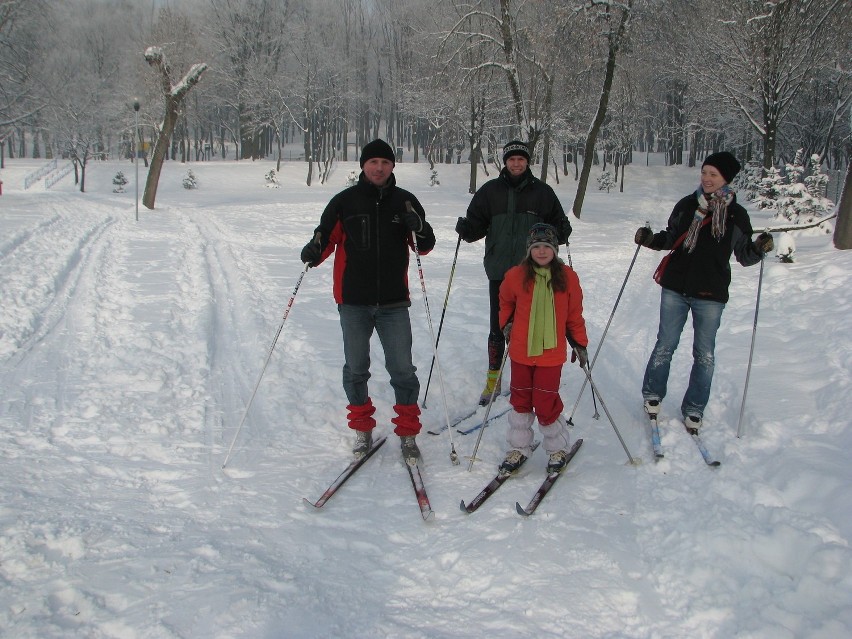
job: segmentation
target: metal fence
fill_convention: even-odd
[[[73,164],[69,162],[60,170],[52,174],[45,178],[45,188],[50,188],[64,177],[71,172],[73,168]]]
[[[24,181],[24,190],[28,189],[33,184],[40,179],[57,168],[58,163],[58,159],[54,158],[53,160],[42,166],[38,169],[25,176]]]

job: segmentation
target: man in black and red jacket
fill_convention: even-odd
[[[393,172],[395,158],[392,148],[383,140],[375,140],[364,146],[360,159],[362,170],[357,183],[334,196],[324,210],[313,238],[302,250],[300,260],[314,268],[334,252],[333,292],[340,316],[344,349],[343,386],[349,403],[347,407],[349,426],[357,433],[352,452],[359,458],[371,449],[375,410],[368,393],[371,335],[377,331],[385,354],[385,363],[395,395],[394,432],[400,436],[403,455],[407,462],[414,463],[421,456],[414,438],[421,430],[418,402],[420,386],[412,360],[412,337],[409,310],[411,304],[408,283],[409,253],[416,246],[420,254],[427,254],[435,245],[435,235],[417,198],[409,192],[398,187]]]

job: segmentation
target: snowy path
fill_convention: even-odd
[[[457,506],[480,491],[502,456],[505,417],[485,431],[473,473],[465,470],[476,435],[454,437],[463,465],[450,465],[448,436],[421,436],[425,477],[436,518],[422,523],[394,437],[319,513],[302,503],[302,497],[316,498],[347,462],[351,440],[344,423],[339,325],[331,294],[331,265],[307,272],[227,469],[221,467],[302,268],[297,256],[334,187],[306,189],[295,172],[281,193],[257,189],[249,166],[198,166],[202,191],[185,194],[166,173],[161,208],[136,222],[110,193],[28,195],[4,192],[0,217],[0,389],[0,628],[20,638],[335,637],[477,638],[481,636],[627,638],[731,637],[836,639],[852,633],[852,512],[848,402],[852,364],[850,296],[852,257],[831,251],[819,237],[800,242],[809,253],[794,266],[767,262],[758,343],[743,439],[734,437],[752,328],[757,269],[738,269],[719,339],[717,370],[705,439],[723,465],[709,470],[678,422],[676,399],[665,402],[661,423],[666,459],[654,464],[636,388],[656,332],[658,292],[649,277],[660,255],[640,252],[592,375],[629,449],[643,464],[631,466],[601,406],[597,421],[588,388],[575,412],[573,436],[586,442],[564,476],[531,519],[517,517],[514,501],[526,502],[540,481],[545,463],[540,453],[478,511],[465,516]],[[644,184],[624,200],[595,193],[572,238],[571,258],[580,276],[593,351],[603,331],[635,250],[630,240],[636,223],[665,219],[654,198],[671,201],[685,188],[678,175]],[[486,291],[479,246],[461,246],[440,353],[450,416],[466,413],[480,389],[484,356]],[[454,221],[467,202],[462,171],[422,197],[440,244],[423,262],[436,330],[455,247]],[[424,385],[432,355],[416,268],[411,269],[415,357]],[[375,349],[371,390],[382,432],[389,433],[392,400],[380,349]],[[436,370],[423,418],[426,429],[441,425],[445,413]],[[583,376],[570,364],[562,376],[566,414],[573,408]],[[679,357],[673,368],[673,397],[681,394],[689,357]],[[426,166],[399,166],[403,180],[422,180]],[[818,334],[829,324],[838,337],[828,342]],[[686,333],[679,354],[692,347]]]

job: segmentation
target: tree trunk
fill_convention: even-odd
[[[778,125],[778,119],[774,108],[768,108],[764,116],[765,132],[763,136],[764,152],[764,157],[763,168],[769,170],[774,164]]]
[[[549,164],[550,162],[550,139],[551,139],[549,126],[545,131],[543,138],[543,143],[544,147],[542,151],[542,166],[540,175],[540,179],[543,183],[547,182]]]
[[[628,0],[626,7],[622,9],[618,30],[614,33],[610,33],[607,62],[603,85],[597,111],[586,139],[583,157],[583,163],[572,211],[579,220],[587,187],[594,155],[596,140],[605,118],[616,66],[616,57],[625,35],[632,6],[632,0]]]
[[[160,73],[161,88],[165,101],[165,113],[163,119],[163,125],[156,142],[149,169],[142,201],[143,205],[149,209],[153,209],[161,170],[178,117],[180,104],[186,96],[190,89],[199,81],[201,76],[207,70],[207,63],[194,64],[178,84],[173,85],[169,66],[166,61],[161,50],[153,46],[145,51],[145,58],[149,65],[157,67]]]
[[[843,250],[852,249],[852,169],[848,165],[843,189],[838,207],[838,217],[833,238],[835,248]]]
[[[153,210],[161,171],[169,147],[171,135],[173,131],[177,117],[177,104],[170,105],[167,99],[167,107],[163,125],[156,142],[152,155],[143,196],[142,203],[146,208]]]

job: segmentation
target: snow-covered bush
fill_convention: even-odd
[[[794,261],[793,256],[796,250],[795,241],[791,232],[783,232],[778,235],[776,246],[776,255],[781,262],[790,263]]]
[[[806,224],[815,222],[824,217],[831,211],[833,204],[824,194],[828,177],[822,173],[821,163],[817,155],[811,156],[807,177],[803,177],[806,172],[803,157],[803,150],[798,150],[794,162],[786,165],[785,181],[780,187],[780,192],[776,207],[776,218],[784,220],[794,224]],[[820,226],[822,232],[831,232],[830,224]]]
[[[198,182],[196,177],[190,168],[187,173],[182,183],[185,189],[196,189],[198,186]]]
[[[603,171],[597,179],[598,185],[599,190],[606,190],[608,193],[616,185],[616,181],[612,174],[608,171]]]
[[[732,186],[738,194],[738,201],[756,201],[761,192],[762,179],[763,169],[761,164],[754,161],[749,161],[743,170],[739,172],[733,181]]]
[[[438,179],[438,173],[436,169],[432,169],[431,171],[429,184],[430,188],[440,184],[440,182]]]
[[[826,193],[829,180],[829,176],[822,172],[822,164],[818,155],[814,153],[810,159],[810,174],[804,178],[804,182],[807,192],[814,198],[820,198],[826,200],[830,205],[831,201],[826,198]]]
[[[346,179],[346,186],[353,186],[357,184],[358,180],[358,175],[356,171],[351,171]]]
[[[784,179],[774,166],[767,170],[767,175],[761,179],[759,184],[758,193],[754,200],[758,209],[763,210],[775,209],[783,187]]]
[[[122,171],[118,171],[111,182],[116,186],[113,190],[114,193],[121,193],[125,192],[124,187],[128,182]]]
[[[280,188],[280,183],[276,176],[276,172],[273,168],[265,174],[266,184],[267,188]]]

